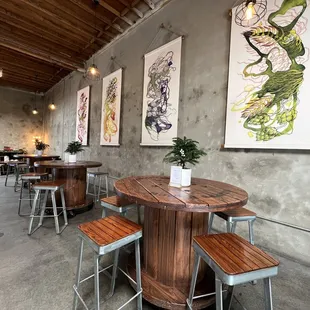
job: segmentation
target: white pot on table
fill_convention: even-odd
[[[69,154],[69,157],[68,162],[71,163],[75,163],[77,161],[77,157],[76,154]]]

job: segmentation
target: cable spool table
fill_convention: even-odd
[[[143,236],[143,262],[142,275],[143,297],[149,302],[159,307],[167,309],[185,309],[188,296],[194,260],[194,254],[192,248],[192,237],[198,235],[207,233],[208,227],[208,212],[224,211],[231,208],[238,208],[243,206],[247,203],[248,195],[245,191],[232,185],[212,180],[193,178],[191,187],[177,188],[169,186],[169,178],[164,176],[137,176],[118,180],[115,184],[115,189],[118,195],[126,198],[136,204],[145,206]],[[201,264],[198,278],[196,294],[200,295],[214,292],[214,274],[205,264]],[[202,309],[214,303],[214,296],[194,301],[194,309]],[[128,270],[131,276],[135,279],[135,265],[129,260]]]
[[[65,195],[66,207],[70,214],[79,213],[90,209],[93,205],[93,198],[87,198],[86,193],[86,188],[87,182],[86,178],[87,174],[87,168],[92,168],[99,167],[103,164],[99,162],[89,161],[78,161],[75,163],[70,163],[58,160],[54,161],[39,161],[34,163],[34,166],[40,168],[51,168],[54,181],[55,180],[63,180],[65,184]]]

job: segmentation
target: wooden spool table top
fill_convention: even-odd
[[[42,159],[47,159],[45,160],[54,159],[58,159],[61,157],[58,155],[44,155],[28,154],[18,154],[13,156],[15,157],[13,158],[19,158],[24,159],[22,158],[31,159],[37,159],[35,158]]]
[[[71,163],[58,160],[56,161],[39,161],[34,163],[35,167],[55,168],[58,169],[69,169],[92,168],[99,167],[103,164],[102,163],[93,161],[78,161],[75,163]]]
[[[131,201],[141,205],[174,211],[193,212],[214,212],[223,211],[232,208],[242,207],[247,203],[248,195],[244,190],[232,185],[217,181],[195,178],[192,179],[192,185],[189,187],[177,188],[169,186],[169,177],[163,176],[136,176],[118,180],[115,184],[115,189],[118,195],[125,197]]]

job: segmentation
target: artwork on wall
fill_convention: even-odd
[[[273,0],[268,2],[267,13],[263,19],[250,28],[239,26],[235,23],[235,8],[233,11],[232,22],[228,96],[226,126],[225,147],[241,148],[310,149],[310,124],[308,117],[310,113],[309,96],[310,73],[309,66],[310,30],[308,24],[310,16],[310,11],[307,7],[307,0]]]
[[[84,147],[88,144],[88,133],[89,103],[90,87],[88,86],[77,92],[77,106],[76,127],[76,141],[77,141],[81,142]]]
[[[142,127],[142,138],[141,145],[156,145],[171,146],[173,138],[177,136],[179,98],[180,78],[181,55],[182,37],[180,37],[145,55],[144,81],[143,100]]]
[[[120,69],[103,78],[102,99],[102,109],[101,130],[100,145],[119,146],[119,136],[120,118],[121,100],[122,78],[122,69]]]

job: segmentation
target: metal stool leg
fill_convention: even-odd
[[[21,212],[21,203],[23,196],[23,190],[24,184],[24,180],[22,180],[20,195],[19,201],[18,214],[20,216],[22,216],[20,210]],[[31,200],[30,203],[31,205]]]
[[[103,218],[107,216],[106,208],[104,207],[103,206],[102,213],[102,218]]]
[[[249,229],[249,241],[253,246],[254,244],[254,238],[253,229],[253,225],[255,220],[250,220],[252,221],[248,221]]]
[[[141,276],[141,272],[140,255],[140,247],[139,240],[138,238],[135,242],[135,250],[136,268],[136,275],[137,289],[137,293],[141,292],[137,297],[137,310],[142,310],[142,294],[141,290],[142,290]]]
[[[19,178],[19,168],[17,165],[15,169],[15,175],[16,173],[15,178],[14,191],[16,192],[17,191],[17,187]]]
[[[110,298],[114,295],[115,286],[115,282],[116,280],[118,267],[119,255],[120,250],[119,248],[115,250],[114,255],[114,261],[112,274],[111,279],[111,285],[110,290],[108,294],[105,299],[106,300]]]
[[[216,295],[216,310],[223,310],[223,292],[222,288],[223,286],[222,281],[218,278],[217,274],[215,279]]]
[[[237,222],[235,221],[231,223],[231,231],[229,232],[234,233],[235,233],[236,227]]]
[[[137,205],[138,220],[138,224],[141,225],[142,221],[141,223],[141,206],[139,205]]]
[[[73,308],[73,310],[76,310],[77,308],[77,304],[78,300],[77,291],[79,287],[80,283],[81,273],[81,268],[83,257],[83,253],[84,241],[81,237],[81,240],[79,252],[78,262],[76,276],[76,281],[74,287],[73,285],[74,291]]]
[[[7,186],[7,183],[10,170],[10,166],[8,164],[7,166],[6,175],[5,186]]]
[[[28,235],[30,235],[40,227],[38,225],[32,232],[32,226],[34,218],[35,211],[39,195],[39,190],[36,190],[35,195],[33,202],[32,210],[31,210],[29,226],[28,231]]]
[[[97,175],[95,175],[94,178],[93,184],[93,188],[94,194],[93,192],[94,196],[94,200],[96,203],[97,199],[97,193],[96,188],[97,184],[96,186],[97,182]]]
[[[42,226],[44,217],[44,215],[47,203],[48,195],[49,191],[47,190],[46,189],[44,196],[43,204],[40,212],[39,226]]]
[[[109,195],[109,190],[108,177],[109,176],[105,175],[105,180],[106,186],[105,184],[106,188],[106,197],[110,196]]]
[[[62,188],[61,187],[60,191],[62,206],[64,219],[65,225],[66,227],[68,224],[67,213],[65,200],[64,193],[64,189]]]
[[[191,284],[190,288],[189,297],[187,300],[188,309],[192,310],[192,306],[195,289],[198,273],[200,262],[200,257],[195,251],[195,256],[194,267],[192,275]]]
[[[223,310],[230,310],[233,297],[234,286],[228,286],[227,292],[226,295],[224,302],[223,308],[225,309]]]
[[[87,180],[86,191],[86,195],[89,194],[89,185],[90,177],[87,173]]]
[[[99,175],[98,180],[98,190],[96,198],[96,201],[99,202],[101,193],[101,178]]]
[[[100,297],[99,292],[100,294],[99,285],[99,255],[96,253],[94,253],[94,288],[95,292],[94,309],[96,310],[100,310]]]
[[[55,195],[55,191],[51,191],[52,200],[53,212],[55,224],[56,232],[56,234],[59,234],[60,232],[59,228],[59,224],[57,210]]]
[[[210,213],[209,218],[208,233],[209,235],[211,233],[213,222],[214,217],[214,213],[212,213],[214,212]]]
[[[271,278],[265,278],[264,280],[264,284],[265,302],[265,310],[273,310],[272,294],[271,283]]]

